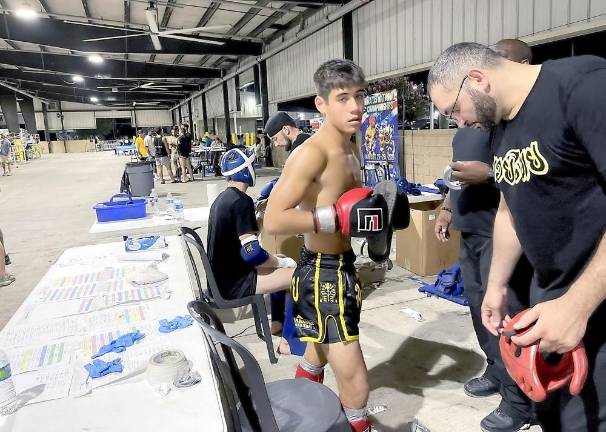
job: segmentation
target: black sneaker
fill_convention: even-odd
[[[11,262],[10,258],[8,254],[6,254],[5,257],[5,265],[10,265],[11,263]]]
[[[471,397],[485,397],[490,396],[499,392],[499,384],[495,383],[483,375],[482,376],[471,379],[467,381],[464,385],[464,390],[467,395]]]
[[[531,424],[530,418],[514,417],[506,413],[499,407],[483,419],[480,424],[481,430],[484,432],[513,432],[521,430],[525,430],[529,428]]]

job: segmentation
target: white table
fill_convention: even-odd
[[[192,326],[169,334],[155,337],[172,338],[181,342],[178,348],[182,349],[202,378],[201,383],[186,389],[175,389],[163,398],[156,394],[146,380],[144,373],[94,389],[91,394],[82,397],[58,399],[25,406],[9,417],[0,417],[0,431],[33,431],[42,429],[46,432],[85,431],[177,431],[181,432],[202,430],[210,432],[227,430],[216,378],[212,370],[206,345],[203,341],[201,330],[195,321]],[[46,274],[0,334],[0,337],[16,325],[31,324],[36,322],[35,308],[39,301],[41,290],[58,276],[81,273],[85,269],[98,269],[108,265],[117,266],[123,265],[114,258],[123,248],[123,242],[112,243],[68,249]],[[169,258],[158,265],[159,270],[169,274],[169,286],[172,291],[170,299],[149,300],[140,304],[149,304],[153,309],[155,318],[172,318],[177,315],[187,315],[186,303],[192,299],[191,282],[187,269],[181,241],[177,236],[167,237]]]
[[[144,235],[157,234],[163,232],[169,232],[181,226],[207,225],[210,211],[210,207],[199,207],[197,208],[184,208],[184,220],[180,221],[165,214],[161,215],[148,215],[144,218],[109,222],[94,222],[89,230],[89,234],[93,235],[97,237],[113,234],[125,236],[130,235]]]

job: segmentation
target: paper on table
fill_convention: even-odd
[[[117,328],[108,331],[104,331],[86,335],[78,338],[76,344],[76,349],[78,349],[78,357],[86,359],[97,353],[100,347],[119,337],[124,334],[138,330],[145,335],[145,340],[149,340],[159,335],[158,325],[157,321],[151,321],[149,322],[142,322],[125,327]]]
[[[4,329],[0,334],[0,345],[7,348],[23,346],[52,341],[77,334],[78,330],[78,317],[68,317],[49,321],[22,325]]]
[[[86,298],[94,297],[118,291],[122,291],[133,287],[132,284],[124,280],[114,280],[112,281],[96,282],[68,287],[66,288],[49,288],[42,292],[40,296],[40,302],[52,302]]]
[[[159,249],[154,251],[128,252],[121,253],[116,256],[119,261],[163,261],[167,254]]]
[[[115,292],[111,294],[88,298],[69,300],[60,302],[42,303],[37,306],[34,312],[38,319],[50,319],[74,315],[85,314],[110,308],[123,304],[155,299],[164,295],[164,290],[161,284],[157,284],[143,287],[137,287],[124,291]]]
[[[69,394],[73,371],[72,365],[66,365],[20,374],[13,377],[15,387],[18,397],[27,399],[26,404],[31,404],[55,399],[66,398]]]
[[[148,305],[138,305],[134,306],[122,307],[93,313],[83,318],[83,326],[88,333],[96,330],[104,331],[103,330],[128,326],[144,321],[154,319],[151,309]]]
[[[10,360],[11,370],[14,375],[58,365],[68,364],[74,349],[73,339],[55,342],[39,345],[35,345],[8,350],[8,356]]]
[[[96,282],[125,279],[124,278],[137,269],[136,268],[126,267],[108,267],[100,271],[97,271],[72,274],[64,276],[51,278],[46,285],[51,288],[63,288]]]

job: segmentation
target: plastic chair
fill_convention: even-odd
[[[220,357],[215,344],[220,345],[227,371],[226,376],[218,376],[218,381],[223,385],[230,383],[230,389],[222,389],[225,394],[232,394],[227,399],[232,405],[232,420],[244,432],[350,432],[351,428],[343,411],[338,397],[327,386],[304,379],[286,379],[265,384],[259,364],[251,353],[239,343],[225,335],[223,326],[210,305],[200,301],[193,301],[188,304],[189,313],[201,326],[208,344],[211,356],[217,362]],[[241,359],[246,376],[242,375],[237,365],[234,353]],[[222,373],[220,366],[217,370]]]
[[[265,302],[264,295],[258,295],[248,296],[236,299],[227,299],[222,296],[213,273],[208,256],[203,245],[201,238],[195,230],[187,227],[179,227],[180,231],[184,240],[187,251],[198,288],[198,295],[195,296],[217,309],[231,309],[249,305],[252,307],[253,315],[257,334],[260,339],[265,341],[270,361],[274,365],[278,360],[275,354]],[[206,275],[206,285],[203,284],[193,255],[191,245],[198,252]]]

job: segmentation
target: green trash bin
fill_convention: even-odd
[[[138,162],[132,162],[126,163],[125,171],[128,177],[128,180],[130,184],[130,192],[132,196],[143,197],[149,196],[154,186],[154,166],[152,161],[142,161]]]

